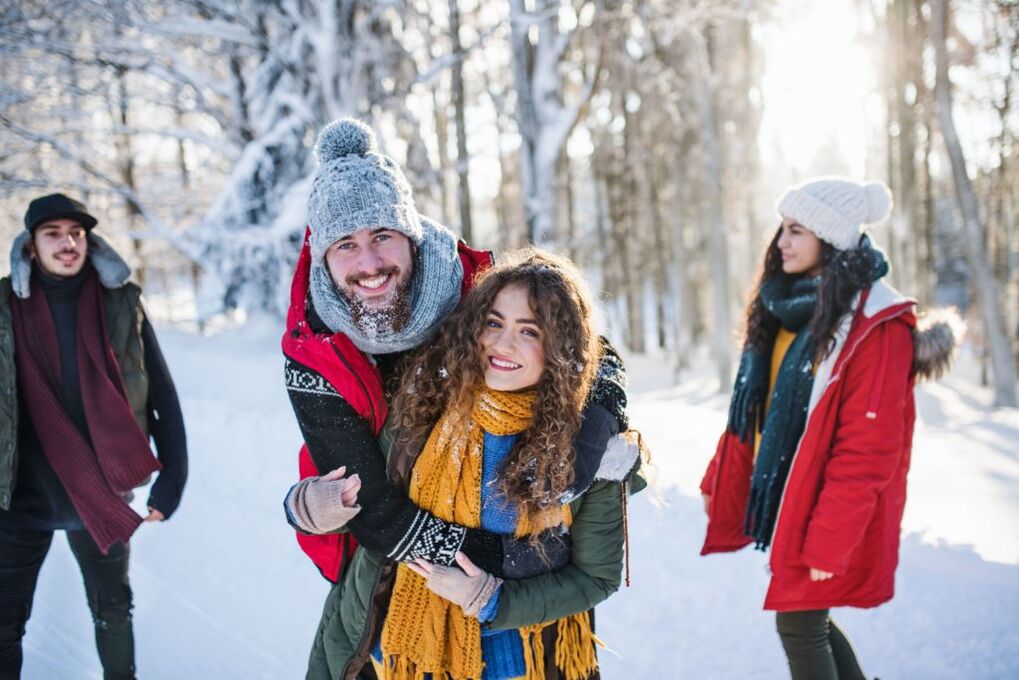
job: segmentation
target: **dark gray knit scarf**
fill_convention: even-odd
[[[816,306],[819,277],[803,278],[781,274],[761,286],[760,297],[767,310],[778,318],[783,328],[797,334],[785,354],[779,369],[763,425],[760,445],[754,467],[745,522],[744,532],[755,540],[756,548],[763,550],[769,545],[781,496],[794,452],[805,425],[809,400],[814,378],[813,363],[813,345],[808,327]],[[760,384],[751,385],[749,380],[762,381],[766,392],[772,351],[770,347],[763,356],[748,350],[748,363],[759,364],[751,374],[748,370],[746,382],[737,381],[737,389],[752,389],[760,395]]]

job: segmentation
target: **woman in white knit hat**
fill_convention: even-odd
[[[763,608],[777,612],[777,627],[794,680],[840,680],[864,678],[851,644],[828,614],[836,606],[874,607],[892,599],[915,413],[912,388],[917,377],[938,376],[946,367],[959,336],[951,319],[927,317],[926,329],[918,329],[914,301],[899,294],[883,280],[890,267],[883,253],[872,245],[863,228],[887,219],[893,202],[885,184],[860,184],[840,178],[819,178],[787,191],[777,206],[783,222],[765,251],[762,269],[746,313],[744,349],[730,407],[728,424],[701,484],[709,521],[702,554],[734,551],[752,543],[760,550],[769,550],[771,580]]]

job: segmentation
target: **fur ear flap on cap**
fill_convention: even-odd
[[[131,269],[123,259],[107,241],[93,229],[88,234],[88,253],[89,261],[96,271],[102,286],[109,289],[122,287],[130,280]],[[10,262],[12,290],[17,297],[26,299],[30,296],[31,286],[30,280],[32,268],[28,248],[31,235],[28,231],[22,231],[13,241],[10,257]]]
[[[131,274],[131,268],[107,241],[93,229],[89,234],[89,257],[93,266],[97,272],[101,283],[104,287],[109,289],[121,287],[129,281]]]
[[[12,290],[18,298],[28,299],[30,292],[31,261],[28,252],[28,245],[31,238],[31,232],[23,231],[16,236],[12,245],[10,256],[10,266]]]

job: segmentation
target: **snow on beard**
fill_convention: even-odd
[[[401,270],[395,265],[378,270],[375,275],[392,275],[398,279],[398,284],[384,307],[377,307],[367,304],[363,298],[350,291],[358,280],[365,277],[363,273],[353,273],[347,277],[346,282],[351,289],[339,288],[339,292],[350,308],[353,322],[366,337],[375,338],[399,331],[405,327],[410,318],[410,294],[411,276],[404,281],[399,281]]]

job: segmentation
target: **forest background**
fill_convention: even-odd
[[[710,363],[721,390],[731,386],[743,305],[763,248],[779,223],[773,205],[786,186],[821,173],[887,181],[895,196],[893,217],[873,233],[894,264],[892,283],[925,305],[956,305],[968,319],[973,380],[987,384],[995,406],[1017,406],[1016,371],[1019,355],[1019,4],[1011,0],[832,0],[821,3],[765,0],[379,0],[53,0],[1,1],[0,13],[0,241],[10,243],[31,197],[60,189],[84,200],[131,260],[156,319],[211,333],[258,315],[283,317],[292,268],[305,226],[306,199],[316,164],[312,149],[318,129],[340,116],[357,115],[376,127],[383,150],[404,166],[421,212],[443,222],[476,247],[504,250],[529,242],[561,250],[581,264],[602,298],[605,330],[630,353],[666,356],[675,376],[694,364]]]

